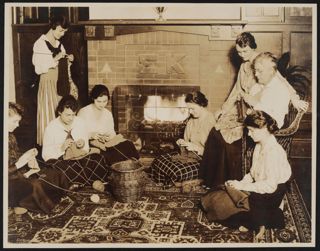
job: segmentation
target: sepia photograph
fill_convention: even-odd
[[[316,247],[316,220],[317,16],[317,4],[259,3],[87,3],[27,2],[29,3],[4,3],[3,196],[3,248],[145,248],[294,247]]]

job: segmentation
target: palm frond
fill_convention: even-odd
[[[309,92],[311,83],[310,75],[310,71],[304,67],[299,65],[290,65],[290,53],[286,51],[279,59],[277,63],[278,69],[282,76],[286,78],[289,83],[297,92],[298,93],[304,95]]]
[[[285,77],[287,73],[287,68],[289,67],[290,57],[290,52],[285,52],[287,53],[283,53],[281,57],[278,59],[277,66],[278,71]]]
[[[306,73],[309,71],[306,68],[298,65],[294,65],[296,66],[289,66],[287,69],[287,74],[298,73]]]

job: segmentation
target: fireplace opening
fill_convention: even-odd
[[[112,96],[113,104],[113,110],[115,121],[115,125],[117,132],[128,135],[131,140],[140,142],[139,153],[148,155],[161,154],[177,150],[179,150],[175,142],[179,138],[183,138],[184,130],[187,121],[189,117],[189,113],[185,101],[186,94],[190,92],[199,90],[199,86],[153,86],[147,85],[139,86],[128,85],[126,86],[117,86]]]
[[[167,96],[161,97],[163,96],[155,96],[157,95],[148,96],[146,103],[144,106],[144,119],[148,121],[157,121],[162,122],[160,121],[167,122],[171,121],[174,122],[179,122],[183,121],[189,117],[189,113],[185,101],[185,95],[183,94],[177,97],[175,95]]]

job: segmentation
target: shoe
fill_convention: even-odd
[[[242,226],[240,226],[239,229],[240,232],[248,232],[249,231],[246,227]]]
[[[280,205],[279,206],[279,207],[283,212],[284,208],[284,200],[282,200]]]
[[[211,188],[209,187],[204,184],[200,186],[203,187],[201,188],[208,190]]]
[[[195,190],[197,186],[198,186],[204,181],[200,179],[192,179],[194,180],[190,180],[184,181],[182,183],[182,192],[184,193],[188,193]]]
[[[25,214],[28,210],[26,208],[20,207],[15,207],[14,209],[14,213],[18,215],[20,215]]]
[[[78,184],[72,184],[69,188],[68,190],[71,191],[76,191],[80,189],[80,185]]]
[[[255,242],[258,242],[263,239],[265,232],[265,226],[261,226],[259,227],[259,231],[256,235],[255,238]]]

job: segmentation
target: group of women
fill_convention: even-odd
[[[102,183],[107,182],[110,171],[110,166],[117,162],[130,159],[139,159],[139,155],[132,142],[121,137],[121,140],[113,140],[119,136],[114,132],[113,123],[113,119],[112,115],[105,107],[108,101],[108,88],[103,85],[95,85],[91,91],[92,103],[79,110],[79,105],[76,99],[71,95],[67,95],[61,98],[57,107],[57,117],[50,121],[44,132],[42,150],[42,159],[37,157],[38,152],[35,148],[28,151],[24,154],[20,156],[17,143],[13,132],[18,125],[22,117],[22,113],[23,109],[17,104],[9,102],[9,201],[9,206],[16,208],[17,212],[26,212],[25,208],[34,211],[48,212],[62,195],[64,191],[83,186],[91,186],[97,179]],[[99,148],[91,143],[95,140],[100,140],[100,137],[107,146]],[[38,203],[30,203],[40,201],[38,200],[50,203],[45,208]],[[21,184],[25,185],[26,189],[21,188]],[[55,195],[54,201],[49,197]],[[26,198],[28,203],[25,203]]]
[[[23,109],[17,104],[10,102],[9,107],[9,206],[13,207],[16,213],[24,213],[28,210],[48,213],[60,199],[64,191],[87,185],[91,185],[98,180],[101,187],[107,180],[111,165],[117,162],[130,159],[139,159],[139,155],[132,142],[127,140],[121,135],[117,135],[114,129],[114,123],[112,113],[107,110],[106,106],[110,98],[109,89],[104,85],[97,85],[92,88],[90,95],[91,103],[80,109],[76,93],[72,87],[73,83],[67,68],[73,60],[73,55],[67,55],[63,46],[59,40],[63,37],[69,26],[68,20],[63,16],[54,16],[51,20],[49,31],[41,36],[34,44],[32,61],[35,67],[35,71],[40,77],[38,93],[37,124],[37,143],[42,149],[42,158],[37,157],[38,153],[36,148],[30,150],[23,154],[20,153],[13,131],[18,127],[23,115]]]
[[[185,100],[190,113],[183,139],[178,139],[177,144],[188,153],[183,159],[182,152],[157,156],[150,167],[150,175],[153,180],[166,186],[185,184],[189,182],[202,183],[204,187],[211,188],[224,184],[233,188],[250,192],[249,199],[250,211],[234,215],[229,219],[239,225],[254,228],[265,226],[283,226],[283,221],[278,209],[285,192],[285,184],[291,176],[291,169],[285,152],[275,139],[273,132],[282,126],[290,100],[297,109],[307,109],[308,104],[300,99],[293,89],[277,70],[277,59],[270,53],[257,53],[255,40],[251,33],[245,32],[236,37],[236,49],[243,62],[240,67],[237,80],[230,94],[220,110],[213,114],[206,109],[208,101],[204,94],[199,91],[187,94]],[[22,117],[22,108],[13,103],[9,103],[9,205],[16,208],[18,212],[25,212],[24,208],[49,212],[62,194],[61,188],[68,189],[74,184],[89,185],[98,180],[106,182],[108,174],[108,167],[116,162],[132,158],[139,159],[139,154],[132,143],[115,133],[112,113],[106,109],[110,96],[107,86],[97,85],[90,91],[91,103],[79,110],[79,105],[74,95],[58,96],[57,85],[66,78],[60,73],[59,61],[65,57],[71,63],[74,57],[67,54],[59,40],[68,29],[68,21],[63,17],[52,18],[50,30],[39,38],[34,45],[33,63],[36,73],[40,75],[38,95],[37,129],[37,143],[42,146],[42,161],[37,157],[37,149],[32,149],[20,155],[13,132]],[[242,173],[241,162],[241,139],[243,135],[244,127],[248,127],[249,135],[256,144],[252,161],[252,168],[248,174]],[[247,108],[244,114],[245,119],[241,122],[237,104],[242,99]],[[100,147],[100,151],[93,151],[93,147],[108,142],[110,147]],[[269,215],[280,215],[275,221],[265,216],[267,210]]]
[[[242,32],[236,39],[236,51],[243,61],[239,70],[237,80],[230,94],[222,106],[215,114],[214,119],[206,112],[193,114],[195,110],[203,110],[208,104],[202,100],[206,99],[200,91],[187,96],[185,101],[190,109],[191,117],[187,124],[184,139],[179,139],[176,144],[186,146],[187,150],[201,157],[197,160],[176,158],[177,153],[163,155],[153,161],[151,168],[151,176],[155,181],[160,182],[167,186],[172,185],[191,184],[195,185],[202,184],[205,188],[210,189],[207,194],[213,193],[223,185],[239,190],[249,192],[249,211],[243,211],[230,216],[223,223],[239,226],[243,230],[270,227],[284,227],[283,213],[279,208],[285,192],[285,185],[291,177],[291,170],[286,153],[273,134],[278,129],[283,126],[285,116],[288,112],[290,101],[296,109],[306,110],[309,104],[301,99],[289,83],[281,75],[277,70],[277,58],[269,52],[260,53],[256,52],[257,46],[253,35],[247,32]],[[241,159],[242,145],[241,140],[243,136],[250,137],[255,145],[250,172],[246,174],[242,171]],[[223,208],[223,203],[214,200],[206,200],[206,205],[202,205],[202,209],[208,213],[220,203]],[[248,135],[244,135],[244,127],[248,128]],[[238,109],[241,100],[242,109]]]

